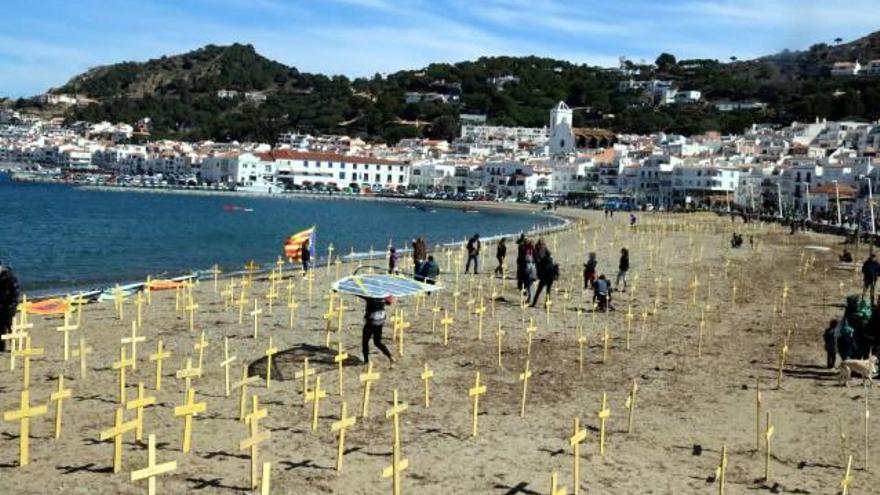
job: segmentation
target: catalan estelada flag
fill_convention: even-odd
[[[303,244],[307,241],[309,241],[309,251],[313,258],[314,257],[315,249],[315,226],[292,235],[285,241],[284,248],[285,256],[292,262],[301,261],[301,253]]]

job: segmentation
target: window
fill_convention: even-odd
[[[358,164],[356,163],[353,164],[353,169],[356,170],[358,169]]]
[[[340,171],[338,175],[339,179],[344,180],[346,177],[346,173],[344,171]]]
[[[392,174],[387,174],[387,182],[390,183],[391,183],[393,179],[392,178]]]
[[[306,169],[307,167],[308,169],[309,163],[308,161],[304,161],[303,164],[303,165]]]

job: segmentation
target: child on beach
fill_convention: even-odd
[[[392,247],[389,250],[389,255],[388,260],[389,264],[388,273],[391,274],[396,274],[399,272],[398,267],[399,257],[396,251],[396,248]]]
[[[606,278],[604,274],[601,274],[593,285],[594,293],[593,301],[597,306],[597,310],[607,312],[614,309],[611,303],[611,284]]]

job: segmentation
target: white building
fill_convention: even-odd
[[[229,152],[225,153],[219,153],[204,159],[201,165],[200,178],[205,183],[246,188],[255,187],[271,192],[274,181],[275,170],[273,164],[264,162],[256,155],[249,153]]]
[[[573,153],[575,149],[575,143],[573,129],[573,112],[564,102],[560,101],[551,111],[550,118],[549,145],[549,151],[552,156],[567,155]]]
[[[858,75],[861,69],[861,64],[857,61],[853,62],[838,62],[834,63],[831,69],[831,75],[836,77],[845,76],[853,76]]]
[[[680,203],[703,202],[721,198],[729,198],[730,201],[734,201],[734,196],[739,184],[740,169],[732,167],[708,166],[684,166],[673,169],[672,176],[673,200]]]
[[[257,154],[261,162],[274,164],[276,182],[282,182],[288,185],[307,186],[328,185],[342,189],[355,185],[359,188],[376,190],[406,188],[409,184],[410,176],[410,165],[405,162],[369,157],[342,155],[333,153],[296,151],[285,149],[277,149],[270,152]]]

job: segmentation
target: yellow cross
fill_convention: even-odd
[[[31,348],[31,337],[28,335],[25,339],[25,344],[24,348],[20,348],[12,352],[13,357],[23,357],[23,388],[28,390],[30,379],[30,362],[32,357],[41,356],[45,353],[43,348]]]
[[[60,374],[58,375],[57,390],[50,395],[50,400],[55,402],[55,437],[56,439],[60,438],[62,421],[62,404],[63,400],[71,398],[73,392],[68,388],[64,389],[64,375]]]
[[[254,489],[258,486],[257,472],[258,458],[258,449],[260,444],[268,440],[271,435],[269,431],[259,431],[259,420],[266,418],[269,411],[265,408],[260,409],[258,397],[256,395],[252,397],[252,411],[245,416],[245,421],[249,426],[250,436],[239,443],[239,450],[243,450],[250,449],[251,467],[250,473],[251,483],[251,488]]]
[[[191,388],[187,388],[186,397],[186,401],[183,405],[174,407],[174,415],[178,417],[184,416],[184,426],[182,451],[186,453],[190,452],[192,428],[192,420],[194,415],[205,412],[207,408],[205,402],[195,403],[195,390]]]
[[[638,386],[637,382],[634,378],[633,381],[630,393],[626,401],[625,406],[629,411],[628,426],[627,433],[632,433],[634,429],[634,415],[636,404],[636,395],[638,390]]]
[[[130,344],[131,349],[132,367],[133,371],[137,369],[137,344],[146,341],[146,337],[137,335],[137,324],[133,320],[131,327],[131,333],[130,337],[122,338],[120,341],[122,345]]]
[[[155,495],[156,491],[156,481],[155,477],[177,469],[177,465],[176,461],[171,461],[157,465],[156,458],[156,441],[155,434],[150,434],[148,438],[148,460],[147,467],[142,469],[131,472],[131,481],[133,482],[148,478],[148,495]]]
[[[228,347],[228,337],[224,337],[224,360],[218,365],[224,368],[225,376],[225,395],[228,397],[230,394],[230,365],[238,358],[235,356],[230,357]]]
[[[320,384],[320,375],[317,375],[315,381],[315,388],[311,391],[307,393],[306,400],[309,401],[313,401],[312,422],[312,431],[316,432],[318,428],[318,419],[321,399],[327,398],[326,391],[321,389]]]
[[[368,414],[369,395],[371,383],[379,379],[381,374],[373,371],[373,363],[369,362],[367,368],[367,372],[359,374],[359,379],[363,386],[363,393],[361,413],[361,417],[366,418]]]
[[[33,327],[33,323],[25,324],[20,323],[13,320],[12,328],[10,333],[0,335],[0,340],[7,340],[11,342],[10,370],[15,370],[15,361],[16,355],[15,351],[23,347],[23,343],[29,334],[26,330]],[[20,320],[24,320],[26,313],[22,312]]]
[[[519,374],[519,380],[523,383],[522,390],[521,403],[521,407],[520,416],[524,418],[525,412],[525,406],[526,402],[528,381],[532,374],[530,367],[530,361],[527,359],[524,371],[523,373]]]
[[[123,404],[126,402],[126,368],[134,366],[134,359],[126,357],[126,348],[123,346],[120,347],[120,359],[112,364],[112,369],[119,371],[119,393],[120,403]]]
[[[338,393],[340,397],[343,396],[344,392],[343,388],[344,386],[343,382],[344,374],[343,369],[345,360],[347,360],[349,356],[348,354],[343,352],[342,346],[342,342],[340,340],[337,344],[337,353],[334,357],[334,362],[337,363],[338,371]]]
[[[502,361],[502,340],[505,333],[502,327],[502,324],[499,320],[498,325],[496,333],[497,345],[497,364],[500,369],[504,369]]]
[[[185,390],[189,390],[191,387],[191,381],[193,378],[197,378],[201,376],[202,372],[201,368],[192,368],[191,358],[187,356],[186,360],[186,364],[185,368],[178,370],[175,375],[177,379],[184,379],[185,383]]]
[[[391,466],[384,468],[382,475],[383,478],[392,478],[393,484],[393,495],[401,495],[401,476],[403,471],[408,468],[408,460],[403,458],[400,450],[400,436],[399,415],[407,409],[407,403],[398,403],[398,392],[396,387],[393,392],[393,405],[390,409],[386,410],[386,418],[393,418],[393,441],[392,462]]]
[[[64,313],[64,322],[62,326],[56,328],[56,331],[63,333],[63,353],[64,361],[68,361],[70,356],[69,345],[69,333],[72,331],[78,330],[78,325],[74,325],[70,323],[70,307],[68,306]]]
[[[564,487],[558,487],[558,473],[554,470],[551,474],[551,486],[550,495],[567,495],[567,489]]]
[[[529,324],[525,329],[527,336],[527,357],[530,357],[532,341],[533,341],[533,337],[538,327],[535,325],[534,318],[529,318]]]
[[[26,466],[29,462],[29,441],[30,419],[47,413],[47,406],[43,405],[32,407],[30,406],[28,389],[23,389],[20,393],[20,409],[4,412],[3,420],[8,421],[20,421],[20,426],[19,441],[20,447],[19,466]]]
[[[580,427],[579,418],[575,416],[574,420],[573,435],[569,439],[570,446],[573,450],[573,494],[576,495],[580,492],[580,472],[579,468],[580,452],[580,444],[587,438],[587,430]]]
[[[240,390],[239,405],[240,412],[239,416],[239,420],[243,422],[246,421],[245,407],[246,403],[247,391],[248,386],[255,383],[259,380],[259,376],[248,376],[248,366],[245,364],[242,369],[242,379],[232,385],[232,388]]]
[[[600,421],[600,456],[604,456],[604,450],[606,426],[606,421],[611,414],[611,410],[607,406],[607,396],[606,392],[603,392],[601,406],[600,410],[598,412],[597,416]]]
[[[255,298],[254,303],[254,310],[249,313],[253,317],[254,327],[253,338],[255,339],[258,337],[260,316],[262,313],[262,309],[259,309],[258,302]]]
[[[296,379],[302,379],[302,384],[303,402],[304,404],[308,402],[307,398],[309,393],[309,377],[315,375],[315,369],[308,366],[308,359],[307,357],[303,359],[302,370],[295,372],[294,377]]]
[[[155,371],[155,385],[154,390],[159,391],[161,390],[162,364],[163,360],[170,357],[171,355],[170,351],[164,350],[161,338],[157,343],[157,349],[155,353],[149,355],[149,360],[156,362]]]
[[[136,420],[137,424],[136,433],[136,440],[141,441],[143,434],[143,408],[156,404],[156,399],[157,398],[145,395],[143,382],[139,382],[138,387],[138,397],[126,403],[126,410],[136,409]]]
[[[852,464],[852,455],[849,455],[845,474],[840,483],[842,490],[842,495],[848,495],[850,486],[852,482],[851,470]]]
[[[424,368],[420,376],[424,383],[424,390],[425,408],[430,408],[430,386],[429,388],[430,379],[434,377],[434,372],[428,366],[427,362],[424,363]]]
[[[199,340],[193,346],[195,352],[198,352],[198,369],[201,371],[203,368],[203,364],[204,350],[210,345],[205,339],[205,335],[204,331],[201,331]]]
[[[449,316],[448,310],[444,309],[444,317],[440,322],[444,327],[444,346],[448,345],[449,326],[454,323],[454,319]]]
[[[473,398],[472,432],[472,436],[477,436],[478,432],[479,397],[487,392],[487,387],[480,384],[480,374],[477,370],[475,377],[475,382],[474,386],[468,390],[468,395]]]
[[[299,305],[295,299],[295,295],[290,294],[288,300],[287,307],[289,311],[288,314],[288,328],[293,329],[294,322],[296,309],[297,309]]]
[[[331,432],[338,432],[338,443],[336,467],[337,471],[341,471],[342,467],[344,452],[345,433],[346,429],[355,425],[356,421],[356,416],[347,416],[347,406],[345,401],[342,401],[340,409],[340,418],[338,421],[331,423]]]
[[[86,376],[87,366],[87,355],[93,353],[93,349],[86,345],[85,338],[80,337],[79,342],[79,346],[72,351],[72,357],[79,357],[80,363],[80,367],[81,377],[83,380]]]
[[[771,420],[771,414],[768,410],[766,413],[765,445],[765,456],[764,477],[765,481],[769,481],[770,477],[770,467],[771,445],[771,439],[774,433],[775,429],[772,425]]]
[[[114,443],[114,449],[113,472],[117,473],[121,471],[122,455],[122,443],[124,434],[137,428],[137,422],[135,419],[124,423],[123,409],[120,407],[115,410],[115,417],[114,426],[100,432],[100,440],[104,441],[113,437]]]

